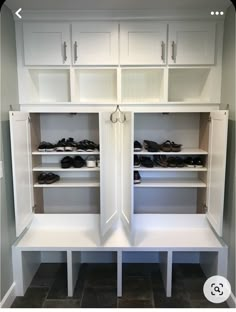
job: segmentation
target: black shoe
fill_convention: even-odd
[[[65,151],[66,142],[64,137],[61,141],[60,139],[56,145],[56,151],[61,152]]]
[[[77,151],[81,151],[84,152],[82,151],[92,152],[96,149],[100,148],[99,147],[97,144],[92,141],[86,140],[82,140],[84,141],[80,141],[77,145]]]
[[[66,168],[70,168],[73,164],[73,159],[74,158],[68,156],[64,157],[61,161],[61,168],[66,169]]]
[[[138,171],[134,171],[134,184],[137,184],[141,183],[141,179],[140,175]]]
[[[144,140],[143,143],[145,149],[149,152],[158,152],[160,149],[159,143],[158,145],[156,142],[147,140]]]
[[[187,167],[194,168],[195,164],[194,165],[194,161],[192,157],[189,157],[185,159],[184,162]]]
[[[143,167],[152,168],[154,165],[152,160],[150,159],[152,158],[146,157],[141,157],[140,160],[141,164]]]
[[[142,150],[142,146],[138,141],[134,141],[134,151],[141,151]]]
[[[140,167],[140,161],[137,155],[134,155],[134,167],[136,168]]]
[[[198,168],[202,168],[203,166],[203,162],[201,158],[200,157],[196,157],[195,159],[194,157],[193,163],[194,161],[194,166]]]
[[[168,167],[172,167],[173,168],[177,166],[176,159],[175,157],[169,157],[167,161],[168,163]]]
[[[51,184],[56,182],[60,180],[60,177],[57,175],[53,173],[48,173],[46,179],[45,183],[47,184]]]
[[[167,158],[165,155],[154,155],[153,157],[153,161],[156,166],[167,167],[168,167],[168,163]]]
[[[48,142],[43,141],[43,142],[40,143],[38,147],[38,151],[41,152],[51,152],[55,150],[55,145],[52,144]]]
[[[47,173],[41,173],[38,177],[37,179],[39,184],[45,184],[46,183]]]
[[[184,163],[183,159],[179,157],[176,157],[175,161],[176,159],[176,167],[182,168],[182,166],[183,168],[185,164]]]
[[[76,168],[80,168],[84,166],[85,164],[85,160],[80,156],[76,156],[73,160],[73,166]]]
[[[64,149],[66,150],[64,151],[73,151],[77,146],[77,145],[73,138],[68,138],[70,139],[66,140]]]

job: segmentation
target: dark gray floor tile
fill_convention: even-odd
[[[153,297],[152,292],[152,288],[151,279],[148,277],[140,277],[136,276],[138,277],[124,277],[123,280],[123,294],[122,298],[125,299],[144,300],[152,300]]]
[[[73,299],[81,299],[84,287],[85,287],[85,283],[87,274],[87,266],[86,264],[82,264],[80,268],[80,269],[77,280],[76,285],[74,290]]]
[[[43,308],[80,308],[80,300],[70,299],[62,299],[64,300],[56,299],[58,300],[51,299],[53,300],[46,300],[43,305]]]
[[[117,273],[116,264],[98,264],[96,265],[92,264],[88,266],[87,272],[85,280],[85,286],[88,287],[116,287],[117,283]]]
[[[159,266],[158,264],[148,263],[143,264],[141,263],[124,263],[123,266],[122,271],[123,269],[123,275],[126,276],[149,276],[153,273],[159,271]]]
[[[229,308],[226,302],[219,304],[215,304],[210,302],[206,299],[204,300],[191,300],[191,308],[213,308],[211,309],[220,308]]]
[[[30,288],[28,288],[24,296],[22,297],[16,297],[11,307],[12,308],[41,308],[46,297],[48,292],[48,288],[46,287],[38,287],[40,288],[34,287]]]
[[[183,298],[165,298],[161,297],[157,298],[153,297],[155,298],[154,300],[155,304],[155,308],[191,308],[191,305],[189,301]]]
[[[56,278],[56,275],[59,270],[61,266],[61,264],[57,263],[45,263],[41,264],[32,281],[30,286],[33,287],[51,287]]]
[[[84,291],[81,304],[81,308],[116,308],[117,306],[117,295],[116,288],[107,287],[99,288],[101,287],[95,288],[89,287],[84,289]]]
[[[57,272],[56,277],[50,289],[48,294],[47,299],[66,299],[68,294],[67,283],[67,269],[66,265],[64,265],[60,267],[60,268]]]
[[[201,268],[202,267],[198,264],[179,264],[177,265],[181,273],[184,278],[195,278],[193,277],[202,278],[200,277],[205,278],[205,275]],[[173,270],[174,270],[176,265],[174,263]]]
[[[134,300],[124,299],[118,299],[118,308],[152,308],[154,307],[152,301],[150,300],[138,300],[132,299]]]
[[[189,295],[191,301],[192,300],[205,300],[205,297],[203,292],[203,288],[205,281],[205,279],[195,277],[194,279],[185,279],[183,280],[184,286]]]

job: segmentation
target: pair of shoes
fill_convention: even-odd
[[[99,145],[98,145],[92,141],[87,140],[83,140],[79,142],[78,141],[77,147],[77,151],[79,151],[84,152],[84,151],[88,152],[92,152],[96,149],[99,149]]]
[[[79,156],[74,157],[76,158],[69,157],[71,156],[68,156],[64,157],[61,161],[61,168],[66,169],[71,167],[80,168],[84,166],[85,164],[85,162],[83,158]]]
[[[181,148],[182,144],[176,144],[176,143],[172,141],[172,142],[169,140],[168,140],[164,142],[160,145],[161,150],[165,152],[180,152],[181,150]]]
[[[187,167],[194,168],[192,167],[202,168],[203,166],[203,162],[201,158],[199,157],[194,158],[190,157],[189,157],[185,159],[184,162]]]
[[[139,158],[137,155],[134,155],[134,166],[135,168],[139,168],[141,164],[144,167],[148,168],[152,168],[154,165],[154,164],[150,157],[146,157],[144,156]]]
[[[52,144],[52,143],[44,141],[42,141],[39,145],[37,149],[38,149],[39,152],[51,152],[55,150],[55,145]]]
[[[153,141],[145,140],[144,139],[143,144],[144,148],[149,152],[157,152],[161,149],[160,148],[159,144]]]
[[[138,171],[134,171],[134,184],[138,184],[141,183],[141,177]]]
[[[155,155],[154,154],[153,161],[156,166],[167,167],[168,167],[168,163],[167,158],[165,155]]]
[[[75,148],[76,150],[77,145],[73,138],[69,137],[66,141],[65,138],[62,139],[58,141],[58,143],[56,145],[56,151],[60,152],[67,151],[69,152],[74,150]]]
[[[135,142],[134,140],[134,151],[137,151],[135,152],[140,151],[142,150],[142,145],[140,143],[139,141],[138,143],[137,139]]]
[[[167,159],[168,167],[177,167],[181,168],[185,166],[183,159],[179,157],[170,157]]]
[[[38,183],[41,184],[51,184],[56,182],[60,180],[60,177],[57,175],[53,173],[49,172],[50,173],[41,173],[38,177]]]

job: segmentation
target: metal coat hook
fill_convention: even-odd
[[[118,123],[116,122],[124,123],[126,120],[126,116],[120,109],[119,105],[118,104],[114,112],[112,113],[111,113],[110,117],[110,121],[113,123]],[[118,112],[119,116],[119,117],[118,119],[116,116],[115,116]],[[122,119],[120,116],[124,116],[123,117]]]

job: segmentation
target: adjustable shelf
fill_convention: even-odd
[[[182,168],[174,167],[159,167],[147,168],[142,166],[140,167],[134,167],[133,170],[136,171],[141,171],[162,172],[170,172],[174,171],[179,172],[196,172],[203,171],[203,172],[207,171],[207,168],[205,167],[199,168],[193,167],[195,168],[185,167],[180,167]]]
[[[43,184],[35,183],[34,186],[36,188],[71,188],[90,187],[99,187],[100,185],[99,180],[95,178],[61,178],[60,180],[54,183],[50,184]]]
[[[97,150],[96,150],[92,152],[79,152],[75,151],[69,152],[59,152],[55,151],[51,152],[45,152],[33,151],[32,154],[33,155],[51,156],[60,155],[69,155],[67,156],[74,155],[98,155],[101,153]]]
[[[67,168],[62,168],[57,164],[48,163],[46,164],[42,164],[37,166],[33,168],[33,171],[61,171],[66,172],[71,171],[75,172],[74,171],[84,172],[85,171],[100,171],[100,168],[98,167],[91,168],[85,167],[77,168],[73,167]]]
[[[172,178],[142,178],[140,184],[134,184],[134,187],[138,188],[147,187],[161,187],[166,188],[170,187],[175,188],[205,188],[207,184],[203,182],[199,179],[195,178],[174,178],[170,177]]]
[[[179,152],[165,152],[161,151],[157,152],[148,152],[146,149],[142,149],[144,150],[138,152],[134,151],[134,154],[137,155],[176,155],[174,156],[183,155],[207,155],[208,153],[207,151],[197,148],[184,148]]]

